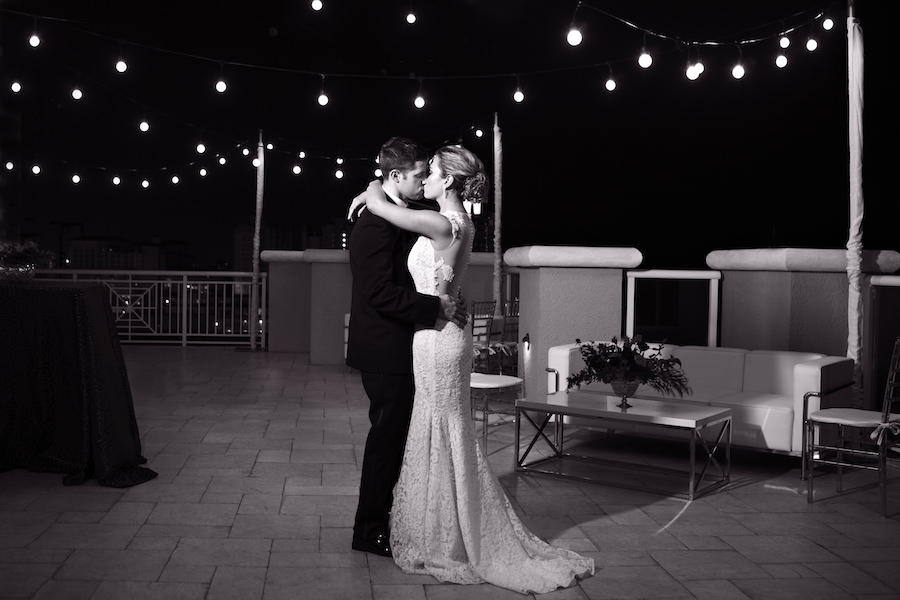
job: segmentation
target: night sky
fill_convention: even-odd
[[[391,135],[408,135],[432,149],[459,140],[494,168],[490,130],[496,112],[503,135],[503,247],[542,244],[638,247],[650,268],[702,268],[710,250],[752,247],[843,247],[847,237],[848,191],[847,158],[846,3],[784,1],[586,1],[534,0],[324,1],[324,10],[314,12],[306,0],[242,3],[201,0],[159,2],[7,0],[0,3],[2,98],[4,120],[3,163],[12,155],[22,169],[3,173],[0,236],[29,235],[54,249],[61,223],[80,223],[85,235],[187,243],[201,268],[231,257],[231,229],[254,219],[256,174],[239,149],[254,148],[260,131],[276,148],[267,154],[264,222],[281,228],[339,222],[351,197],[371,178],[378,146]],[[895,231],[899,211],[892,179],[898,119],[888,81],[898,58],[884,1],[860,0],[858,9],[865,35],[865,247],[900,250]],[[809,24],[792,33],[788,68],[775,68],[778,31],[807,21],[822,9],[837,22],[831,33]],[[684,43],[646,34],[621,22],[684,41],[718,41],[698,49],[706,70],[696,82],[687,81],[683,68],[698,52]],[[573,49],[564,39],[574,15],[586,41]],[[647,71],[635,63],[642,44],[655,56]],[[729,74],[740,54],[748,74],[739,81]],[[289,172],[301,150],[307,152],[299,177]],[[813,30],[820,45],[812,54],[802,46]],[[612,94],[603,87],[611,68],[619,87]],[[334,179],[335,158],[344,157],[344,179]],[[28,46],[36,17],[42,45]],[[421,111],[412,106],[420,87],[428,103]],[[323,74],[329,105],[317,105]],[[223,95],[213,89],[221,73],[229,86]],[[130,64],[124,75],[113,68],[120,55]],[[520,105],[511,98],[517,84],[527,97]],[[202,158],[193,149],[201,139],[210,149]],[[419,17],[413,26],[404,20],[411,6]],[[13,79],[25,86],[19,95],[9,92]],[[69,94],[77,84],[85,93],[79,102]],[[37,161],[44,171],[36,177],[27,169]],[[152,125],[146,134],[137,129],[142,117]],[[765,38],[763,42],[740,45],[725,42]],[[216,153],[229,159],[223,168],[214,163]],[[115,173],[124,179],[118,188],[109,183]],[[482,127],[488,134],[476,139],[472,127]],[[206,179],[196,174],[203,164],[210,170]],[[69,180],[76,171],[83,179],[77,186]]]

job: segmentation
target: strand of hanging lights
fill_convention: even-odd
[[[814,52],[819,45],[815,37],[815,24],[820,23],[823,30],[830,31],[834,26],[834,21],[821,11],[804,24],[782,30],[777,34],[779,50],[774,64],[780,69],[785,68],[788,62],[786,52],[791,43],[790,35],[808,24],[809,32],[806,43],[807,51]],[[733,45],[737,47],[739,58],[732,71],[732,76],[736,79],[742,78],[746,72],[742,64],[742,46],[759,42],[772,37],[742,40],[736,42],[687,42],[688,52],[688,64],[685,74],[690,81],[696,80],[704,69],[700,56],[700,46],[716,46]],[[575,23],[579,9],[586,8],[596,10],[644,33],[644,40],[638,62],[641,68],[648,69],[654,61],[646,46],[647,34],[664,39],[678,39],[643,28],[579,1],[576,6],[567,36],[570,45],[578,47],[584,40],[584,36]],[[424,79],[467,78],[463,76],[429,77],[419,77],[419,92],[414,101],[414,107],[421,109],[426,105],[422,90]],[[321,80],[321,90],[316,102],[323,107],[328,104],[329,98],[325,91],[325,73],[317,73]],[[215,87],[221,95],[227,88],[224,77],[225,61],[217,61],[220,66],[220,75]],[[38,17],[34,15],[34,29],[28,43],[36,49],[42,42],[38,34]],[[604,87],[611,92],[617,88],[611,65],[607,62],[609,74]],[[512,96],[515,103],[522,103],[525,97],[516,74],[516,88]],[[129,69],[121,51],[114,69],[119,73],[124,73]],[[24,89],[20,80],[13,80],[9,89],[17,95]],[[72,98],[76,100],[84,98],[84,91],[79,86],[72,89]],[[145,117],[139,124],[140,131],[147,132],[151,126]],[[302,174],[303,170],[298,161],[290,168],[295,175]],[[316,0],[311,3],[312,10],[319,11],[324,7],[320,0]],[[415,14],[410,10],[406,20],[410,25],[416,22]],[[33,165],[32,172],[36,175],[41,173],[40,165]],[[340,168],[335,171],[335,177],[339,179],[344,175]],[[328,76],[357,77],[350,74],[328,74]],[[227,163],[225,156],[218,156],[219,165]],[[199,174],[204,178],[209,171],[201,167]],[[116,175],[114,185],[118,185],[123,181]],[[5,166],[11,170],[15,165],[8,161]],[[256,65],[239,65],[246,67],[267,68]],[[150,183],[145,178],[142,183],[146,188]],[[203,153],[201,143],[197,148],[198,153]],[[175,176],[173,185],[180,180]],[[294,71],[298,73],[309,73],[302,71]],[[477,138],[480,131],[476,130]]]

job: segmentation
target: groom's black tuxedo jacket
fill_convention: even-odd
[[[406,263],[409,252],[417,236],[398,228],[365,209],[357,220],[349,239],[350,262],[353,279],[347,357],[346,364],[361,371],[380,373],[412,373],[412,338],[416,323],[429,326],[436,322],[440,309],[440,298],[417,293]]]

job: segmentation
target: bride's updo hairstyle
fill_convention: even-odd
[[[482,202],[488,188],[488,183],[483,163],[475,154],[461,146],[453,145],[439,148],[435,154],[443,176],[452,176],[454,180],[451,189],[457,190],[462,200],[477,203]]]

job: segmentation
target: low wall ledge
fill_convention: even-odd
[[[635,248],[591,247],[571,246],[527,246],[511,248],[504,253],[504,259],[507,264],[513,267],[532,267],[613,268],[625,269],[634,268],[640,265],[643,259],[642,253]]]
[[[304,251],[272,250],[265,250],[260,253],[260,259],[267,263],[282,262],[304,262]]]
[[[820,272],[847,272],[847,251],[843,249],[767,248],[757,249],[719,250],[711,252],[707,255],[706,262],[711,269],[721,270]],[[900,269],[900,253],[892,250],[863,250],[861,271],[868,273],[892,273]]]

